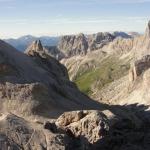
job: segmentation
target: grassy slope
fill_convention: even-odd
[[[99,89],[99,90],[105,85],[127,74],[129,69],[130,63],[125,61],[126,60],[120,60],[117,58],[113,57],[109,57],[105,59],[94,69],[92,68],[82,74],[81,74],[75,79],[75,83],[76,83],[80,90],[86,94],[90,95],[92,93],[91,88],[91,86],[95,84],[95,88]]]

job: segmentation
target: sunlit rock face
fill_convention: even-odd
[[[86,38],[84,34],[78,34],[80,35],[64,36],[62,37],[58,45],[58,49],[60,50],[68,57],[76,55],[85,55],[87,52],[88,47],[88,43]]]

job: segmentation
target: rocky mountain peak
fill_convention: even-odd
[[[85,35],[83,33],[79,33],[76,37],[81,38],[85,38]]]
[[[63,36],[60,41],[58,45],[58,49],[66,54],[66,56],[70,57],[71,56],[79,55],[83,55],[87,54],[88,51],[96,50],[102,48],[102,47],[115,39],[115,36],[107,32],[103,33],[104,32],[100,32],[96,34],[88,35],[87,37],[82,33],[75,35]]]
[[[29,55],[33,55],[35,53],[40,53],[44,52],[44,49],[40,40],[35,40],[37,41],[32,42],[30,46],[29,46],[25,52],[25,53]]]
[[[102,47],[115,39],[115,36],[107,32],[102,33],[104,32],[99,32],[96,34],[90,35],[88,39],[89,47],[89,51],[97,50],[98,49],[102,48]]]
[[[58,49],[60,50],[66,54],[66,56],[70,56],[86,54],[87,52],[88,47],[88,43],[84,34],[82,33],[81,33],[77,35],[73,35],[63,36],[60,41],[58,45]]]
[[[33,46],[35,46],[35,50],[39,51],[43,50],[43,47],[40,40],[36,40],[38,41],[35,41],[35,45]]]

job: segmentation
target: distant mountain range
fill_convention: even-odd
[[[3,40],[11,45],[20,51],[25,51],[29,45],[31,45],[32,42],[38,40],[40,40],[42,42],[43,46],[49,47],[53,46],[57,46],[61,38],[61,37],[44,36],[38,37],[30,35],[27,35],[20,37],[16,39],[12,38],[8,39],[3,39]],[[114,35],[112,36],[126,38],[131,38],[139,35],[138,33],[134,32],[128,33],[117,31],[110,34]]]
[[[4,41],[10,44],[14,47],[20,51],[25,51],[28,46],[34,41],[39,40],[43,43],[44,46],[56,46],[58,44],[59,38],[60,37],[55,37],[45,36],[37,37],[30,35],[27,35],[20,37],[16,39],[11,38],[9,39],[4,39]]]

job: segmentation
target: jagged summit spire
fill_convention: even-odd
[[[38,51],[43,51],[43,47],[41,41],[39,40],[37,40],[33,42],[29,47],[31,50]]]
[[[27,54],[31,55],[36,52],[36,53],[43,52],[44,52],[44,49],[40,40],[35,40],[37,41],[33,41],[31,45],[29,46],[25,52]]]

